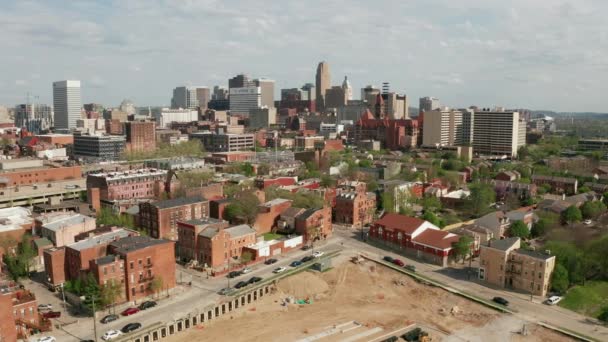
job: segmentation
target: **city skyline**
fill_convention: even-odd
[[[602,58],[608,41],[600,16],[608,5],[597,1],[562,2],[544,1],[499,4],[476,0],[460,1],[457,6],[446,0],[429,3],[385,1],[380,5],[368,2],[294,3],[255,2],[227,4],[215,1],[165,2],[134,1],[105,3],[92,1],[65,4],[36,1],[0,5],[1,43],[7,52],[0,57],[0,104],[10,107],[26,102],[26,93],[38,95],[40,103],[52,104],[52,82],[64,79],[76,79],[82,81],[82,102],[116,106],[125,98],[132,99],[137,105],[170,106],[172,88],[182,85],[226,86],[229,78],[243,71],[254,78],[265,77],[276,80],[275,99],[282,88],[294,88],[315,80],[315,69],[320,60],[329,62],[334,87],[347,75],[356,93],[367,84],[391,83],[391,90],[407,94],[410,99],[428,96],[438,97],[442,104],[455,107],[473,105],[572,111],[606,111],[601,100],[603,77],[607,64]],[[543,24],[560,22],[559,26]]]

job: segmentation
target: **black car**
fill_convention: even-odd
[[[145,310],[156,306],[158,304],[154,301],[146,301],[142,303],[141,303],[138,308],[141,310]]]
[[[508,306],[509,302],[505,299],[501,297],[494,297],[492,300],[497,303],[506,306]]]
[[[79,342],[96,342],[93,340],[82,340]]]
[[[113,314],[111,314],[104,317],[100,320],[101,323],[106,324],[114,321],[118,319],[119,317],[120,316]]]
[[[269,259],[264,262],[266,265],[270,265],[275,263],[279,260],[272,258],[270,259]]]
[[[315,258],[312,256],[307,256],[301,259],[302,264],[303,263],[313,260]]]
[[[248,285],[248,283],[244,281],[241,281],[237,283],[234,287],[237,289],[239,289]]]
[[[300,249],[305,251],[311,249],[311,246],[307,245],[304,246]]]
[[[246,282],[249,284],[257,283],[258,282],[262,280],[262,278],[260,277],[255,276],[251,278]]]
[[[392,263],[394,262],[394,259],[393,258],[389,256],[386,256],[382,259],[385,261]]]
[[[122,333],[126,333],[131,332],[138,329],[142,327],[141,323],[130,323],[126,325],[121,329]]]
[[[240,276],[242,273],[239,271],[232,271],[228,274],[228,278],[234,278]]]

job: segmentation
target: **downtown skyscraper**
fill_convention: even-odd
[[[322,111],[325,107],[326,93],[327,89],[331,88],[331,78],[329,66],[327,62],[323,61],[318,64],[316,75],[316,92],[317,110]]]
[[[78,80],[66,80],[64,81],[58,81],[53,83],[53,101],[55,118],[54,119],[54,126],[58,129],[72,129],[77,127],[77,120],[81,118],[81,110],[82,106],[81,97],[81,82]]]

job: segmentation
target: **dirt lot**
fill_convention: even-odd
[[[490,329],[497,338],[491,340],[536,341],[569,341],[552,335],[543,329],[530,329],[531,335],[519,339],[511,333],[521,328],[521,322],[505,320],[506,316],[438,288],[422,285],[402,274],[368,262],[362,265],[345,263],[325,273],[303,272],[280,282],[276,292],[245,309],[223,317],[199,329],[195,329],[172,337],[168,341],[223,340],[238,341],[294,341],[320,334],[336,325],[354,321],[363,326],[352,331],[378,330],[382,329],[382,333],[368,335],[360,339],[351,337],[350,341],[368,341],[416,322],[437,330],[431,333],[433,341],[446,340],[462,341],[487,340],[483,338]],[[287,297],[312,300],[312,304],[282,304]],[[318,339],[322,342],[344,340],[345,335],[335,335]],[[496,333],[496,321],[506,326],[500,335]]]

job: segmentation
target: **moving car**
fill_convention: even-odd
[[[130,323],[126,325],[121,329],[122,333],[128,333],[138,329],[142,327],[141,323],[140,323],[134,322],[136,323]]]
[[[312,254],[314,258],[320,257],[324,255],[324,252],[320,251],[317,251]]]
[[[394,258],[393,263],[398,266],[403,267],[405,266],[404,262],[399,259],[395,259]]]
[[[551,296],[544,302],[548,305],[555,305],[559,303],[562,299],[562,297],[558,296]]]
[[[509,302],[505,299],[501,297],[494,297],[492,300],[497,303],[506,306],[508,306]]]
[[[277,262],[279,260],[273,258],[266,260],[264,263],[267,265],[273,264]]]
[[[404,268],[412,272],[416,272],[416,267],[413,265],[408,264],[404,266]]]
[[[52,308],[53,308],[51,304],[40,304],[39,303],[38,308],[39,311],[52,310]]]
[[[111,314],[104,317],[99,321],[104,324],[105,324],[109,323],[113,321],[116,321],[119,317],[120,316],[113,314]]]
[[[141,310],[145,310],[156,306],[158,304],[154,301],[146,301],[142,303],[141,303],[138,308]]]
[[[287,269],[284,267],[279,267],[275,269],[274,268],[273,273],[280,273],[285,271]]]
[[[262,280],[262,278],[260,277],[255,276],[251,278],[246,282],[249,284],[257,283],[258,282]]]
[[[232,289],[227,287],[228,288],[222,288],[218,293],[221,295],[226,295],[232,291]]]
[[[51,318],[57,318],[61,317],[61,312],[57,311],[49,311],[42,313],[42,315],[43,317],[48,319]]]
[[[390,262],[392,263],[394,259],[392,257],[388,256],[384,256],[383,259],[385,261]]]
[[[294,261],[289,265],[292,267],[297,267],[301,265],[303,263],[300,261],[296,261],[298,260]]]
[[[242,270],[241,271],[242,274],[244,274],[248,273],[252,271],[252,269],[248,267],[247,267]]]
[[[313,260],[315,258],[312,256],[305,256],[305,257],[301,259],[302,264],[303,263]]]
[[[240,276],[242,274],[241,271],[232,271],[228,274],[228,278],[234,278]]]
[[[120,331],[116,330],[108,330],[102,337],[101,336],[102,340],[107,341],[114,339],[118,337],[123,334]]]
[[[127,316],[135,314],[139,312],[140,310],[137,308],[133,307],[125,309],[121,314],[124,316]]]
[[[43,336],[45,337],[41,337],[36,340],[38,342],[54,342],[58,341],[52,336]]]
[[[234,287],[237,289],[239,289],[248,285],[248,283],[244,281],[241,281],[237,283]]]

